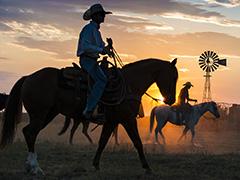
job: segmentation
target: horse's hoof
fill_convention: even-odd
[[[145,174],[149,175],[153,174],[152,169],[151,168],[147,168],[145,171]]]
[[[45,174],[41,168],[39,167],[35,167],[37,168],[33,169],[32,174],[35,175],[45,176]]]
[[[96,171],[99,171],[100,169],[99,164],[95,164],[95,162],[93,165]]]

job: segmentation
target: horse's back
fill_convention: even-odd
[[[165,105],[160,105],[162,106],[157,106],[155,110],[155,113],[157,117],[162,117],[165,116],[163,117],[168,116],[169,112],[171,112],[171,106]]]

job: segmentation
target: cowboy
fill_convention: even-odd
[[[183,84],[184,87],[182,88],[178,97],[178,103],[180,106],[180,110],[183,114],[183,123],[184,121],[187,122],[189,117],[190,116],[188,116],[191,111],[192,107],[192,105],[188,103],[190,102],[188,101],[198,102],[196,101],[198,100],[189,98],[189,94],[188,90],[192,87],[194,86],[190,83],[192,82],[185,82],[187,83]]]
[[[87,119],[91,119],[95,108],[98,102],[102,95],[107,82],[107,78],[106,76],[98,64],[96,60],[100,57],[99,54],[112,56],[111,49],[110,45],[105,46],[105,44],[102,39],[101,34],[99,30],[100,28],[100,24],[104,22],[105,16],[106,14],[110,14],[113,12],[108,12],[104,10],[101,4],[93,4],[83,15],[83,19],[87,21],[92,20],[85,26],[80,33],[79,37],[77,53],[77,56],[80,57],[80,64],[83,69],[89,73],[90,77],[94,80],[94,84],[90,93],[87,99],[87,103],[85,108],[83,112],[83,116]]]

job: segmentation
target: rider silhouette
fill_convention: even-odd
[[[80,57],[80,64],[83,69],[87,71],[90,76],[94,81],[94,84],[90,93],[87,99],[87,103],[85,108],[83,112],[83,116],[87,119],[91,119],[94,110],[98,102],[102,95],[107,82],[107,78],[106,76],[98,64],[96,60],[100,57],[99,54],[106,55],[104,54],[112,55],[109,45],[105,46],[105,44],[102,39],[101,34],[99,30],[100,28],[100,24],[104,22],[105,16],[107,14],[111,14],[111,12],[106,12],[103,8],[101,4],[93,4],[83,15],[83,19],[87,21],[91,20],[89,24],[85,25],[85,26],[80,33],[79,37],[77,53],[77,56]]]
[[[180,110],[183,114],[183,122],[185,121],[186,123],[189,119],[189,116],[188,116],[191,111],[192,105],[188,103],[190,102],[188,101],[198,102],[196,101],[198,100],[189,98],[189,94],[188,90],[192,87],[194,86],[190,83],[192,82],[185,82],[187,83],[183,84],[184,87],[182,88],[178,97],[178,103],[180,106]]]

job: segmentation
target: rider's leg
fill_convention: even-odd
[[[102,70],[98,65],[96,61],[96,59],[94,59],[87,57],[83,56],[85,57],[81,57],[80,63],[83,69],[87,71],[92,79],[94,80],[94,84],[91,91],[89,97],[88,95],[87,103],[86,107],[83,113],[85,114],[88,112],[93,112],[94,108],[95,110],[96,105],[101,97],[107,82],[107,78],[103,71]]]

